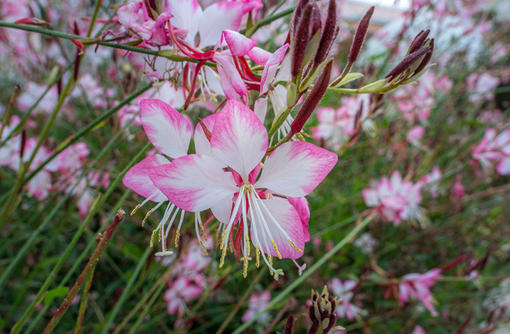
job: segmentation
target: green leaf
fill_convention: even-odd
[[[50,304],[53,300],[54,299],[59,297],[63,297],[67,295],[69,291],[69,288],[65,287],[57,287],[47,292],[44,298],[44,305],[46,306],[50,305]]]
[[[378,91],[384,87],[387,84],[388,80],[386,79],[382,79],[362,87],[358,90],[360,94],[361,93],[374,93]]]
[[[333,87],[337,88],[335,87],[340,87],[352,81],[364,76],[362,73],[348,73],[338,84]]]

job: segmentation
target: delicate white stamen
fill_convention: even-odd
[[[176,210],[175,210],[173,215],[169,223],[165,236],[165,239],[168,235],[170,230],[177,215],[180,209],[181,210],[182,210],[182,214],[184,214],[184,210],[181,209],[177,207],[176,206]]]
[[[139,207],[140,208],[153,198],[155,196],[158,194],[159,190],[156,191],[142,202]]]
[[[263,202],[257,193],[255,193],[256,197],[260,200],[262,206],[268,215],[271,220],[273,221],[276,226],[285,236],[287,240],[292,240],[288,234],[287,233],[276,220],[271,213],[263,203]]]
[[[225,249],[227,247],[231,230],[233,226],[233,224],[237,215],[238,210],[244,195],[245,188],[241,187],[238,197],[231,215],[231,217],[227,227],[227,237],[225,238],[224,245]]]

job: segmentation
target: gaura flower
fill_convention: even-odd
[[[433,315],[437,314],[432,302],[433,298],[429,288],[435,285],[437,279],[443,277],[440,273],[441,269],[435,268],[423,274],[411,273],[413,274],[408,274],[402,277],[403,282],[399,284],[399,298],[401,302],[408,302],[411,296],[421,301],[424,305],[431,313]]]
[[[189,144],[193,135],[193,126],[190,120],[162,101],[155,99],[140,101],[142,125],[149,139],[162,154],[155,154],[147,157],[139,163],[133,166],[126,174],[123,180],[124,185],[147,199],[134,209],[132,214],[150,200],[158,204],[148,212],[143,222],[147,219],[150,214],[164,203],[168,202],[167,196],[155,186],[149,175],[152,169],[162,165],[171,164],[169,159],[175,159],[187,155]],[[184,210],[172,203],[168,203],[163,218],[153,233],[159,232],[163,250],[157,255],[168,255],[172,253],[166,251],[165,241],[179,211],[181,212],[176,234],[176,246],[184,219]],[[198,125],[194,135],[196,152],[204,155],[210,153],[210,145],[201,126]],[[210,115],[201,121],[212,130],[214,127],[214,121],[217,115]],[[195,214],[195,225],[197,236],[199,235],[198,229],[199,225],[203,232],[203,226],[200,214]],[[167,222],[169,222],[168,226],[164,229]],[[203,245],[199,237],[199,243]],[[199,213],[201,210],[192,212]]]
[[[189,301],[195,298],[203,292],[203,288],[201,286],[203,279],[203,275],[198,275],[193,279],[186,277],[180,277],[173,281],[168,281],[169,289],[164,293],[164,298],[167,303],[167,310],[170,315],[177,313],[181,317],[187,309],[186,304]]]
[[[350,321],[357,316],[362,310],[355,305],[351,303],[351,300],[354,295],[355,294],[351,291],[356,287],[357,283],[351,280],[347,280],[343,283],[339,278],[333,278],[328,285],[331,289],[333,294],[339,298],[338,304],[336,308],[336,313],[338,317],[342,318],[347,317]]]
[[[260,312],[264,310],[269,304],[271,296],[269,291],[264,291],[262,294],[258,295],[255,294],[251,295],[248,301],[248,309],[242,317],[242,322],[248,322]],[[269,318],[269,313],[265,312],[257,318],[257,322],[264,323],[268,322]]]
[[[222,238],[220,246],[222,253],[220,268],[223,264],[229,240],[233,238],[233,227],[237,224],[238,228],[233,247],[244,255],[244,274],[246,277],[250,248],[250,238],[256,249],[257,266],[261,255],[276,279],[284,272],[280,269],[276,270],[272,263],[272,257],[297,259],[302,256],[306,237],[300,215],[286,197],[303,197],[315,189],[337,162],[337,155],[305,142],[292,142],[281,145],[262,163],[268,147],[268,136],[263,124],[249,108],[237,101],[229,101],[217,117],[210,138],[212,156],[203,154],[192,154],[175,159],[171,164],[163,164],[150,170],[149,175],[154,184],[172,203],[186,211],[197,212],[210,209],[219,220]]]
[[[492,164],[497,164],[496,171],[501,175],[510,175],[510,129],[507,129],[498,134],[496,130],[491,128],[486,130],[482,141],[474,148],[473,155],[474,160],[480,162],[482,168],[486,171],[490,168]]]

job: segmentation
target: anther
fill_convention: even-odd
[[[245,255],[244,259],[243,270],[243,277],[245,278],[247,277],[248,263],[248,259]]]
[[[256,247],[256,267],[259,268],[260,264],[260,252],[258,244]]]
[[[201,240],[199,239],[198,241],[201,247],[204,252],[205,256],[206,255],[207,257],[208,253]]]
[[[180,235],[180,231],[178,227],[176,230],[175,244],[175,248],[179,247],[178,246],[179,239]]]
[[[130,214],[131,216],[135,214],[140,207],[142,205],[138,204],[132,211]]]
[[[273,259],[272,255],[268,254],[268,261],[271,266],[273,265]],[[269,268],[270,274],[272,277],[274,273],[273,272],[271,268]]]
[[[247,252],[246,256],[250,256],[250,245],[249,238],[248,234],[245,234],[246,246],[247,250],[246,248],[246,254]]]
[[[154,210],[154,208],[153,208],[149,210],[142,222],[142,226],[144,226],[145,223],[148,218],[152,213]]]
[[[202,223],[199,223],[199,225],[203,235],[205,241],[207,241],[207,236],[205,230],[205,229]]]
[[[154,229],[151,235],[150,242],[150,246],[152,249],[153,245],[153,241],[155,234],[157,231],[155,230]]]
[[[271,240],[271,242],[276,253],[278,257],[278,259],[280,259],[281,261],[282,257],[281,254],[278,249],[277,246],[276,242],[273,240]]]
[[[304,253],[304,251],[298,248],[292,241],[292,240],[289,239],[288,241],[291,246],[297,251],[301,253]]]

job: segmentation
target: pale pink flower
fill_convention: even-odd
[[[352,298],[355,294],[351,291],[356,287],[357,283],[351,280],[346,280],[343,284],[340,279],[334,278],[329,282],[328,287],[331,289],[332,293],[340,299],[336,308],[336,313],[338,317],[342,318],[347,317],[350,321],[357,316],[362,310],[351,302]]]
[[[185,277],[180,277],[174,280],[168,282],[169,288],[164,295],[164,299],[167,303],[167,310],[170,315],[177,314],[181,316],[188,310],[186,306],[186,302],[190,301],[200,295],[203,291],[202,287],[200,286],[203,279],[201,275],[200,275],[193,279]]]
[[[462,175],[460,174],[459,173],[456,177],[455,181],[452,188],[452,194],[455,199],[459,201],[465,196],[465,186],[461,183]]]
[[[242,322],[248,322],[253,318],[260,312],[264,310],[269,304],[271,296],[269,291],[265,291],[259,295],[255,294],[251,295],[248,301],[248,309],[242,317]],[[270,316],[268,312],[264,312],[257,318],[257,322],[264,323],[268,322]]]
[[[497,88],[500,82],[500,79],[486,72],[485,72],[481,74],[472,74],[466,78],[467,91],[469,92],[469,100],[474,103],[480,103],[484,98],[488,100],[494,100],[494,94],[493,90]]]
[[[423,137],[424,133],[425,130],[423,126],[415,126],[409,130],[406,136],[406,140],[414,146],[419,148],[420,147],[421,147],[420,139]]]
[[[442,178],[442,174],[438,166],[434,166],[432,172],[428,174],[425,175],[422,179],[423,183],[428,187],[433,197],[436,198],[438,195],[438,183],[441,179]]]
[[[414,329],[412,333],[413,334],[426,334],[426,333],[421,326],[417,325]]]
[[[401,302],[409,302],[410,298],[414,298],[420,300],[431,313],[433,315],[438,315],[433,305],[433,299],[429,288],[435,285],[437,279],[443,277],[440,273],[441,269],[435,268],[423,274],[411,273],[413,274],[408,274],[402,277],[402,283],[399,284],[399,298]]]
[[[247,260],[247,244],[251,229],[251,240],[255,247],[262,252],[263,259],[275,274],[276,280],[282,273],[281,269],[276,271],[264,254],[282,258],[296,259],[302,256],[305,242],[301,219],[295,208],[285,198],[272,196],[272,194],[287,197],[302,197],[313,191],[335,165],[337,160],[337,156],[310,143],[302,142],[289,142],[278,147],[265,161],[262,172],[260,163],[266,154],[268,143],[267,131],[254,112],[241,103],[230,100],[217,116],[212,132],[210,144],[212,156],[201,154],[192,154],[175,159],[171,164],[165,164],[151,169],[149,175],[154,184],[177,206],[187,211],[196,212],[210,209],[222,224],[222,246],[226,251],[231,230],[242,214],[243,235],[244,233],[242,252]],[[225,166],[229,167],[229,172],[223,171]],[[248,228],[248,218],[251,223]]]
[[[37,101],[47,88],[47,87],[39,85],[33,82],[28,82],[25,88],[22,92],[17,99],[17,102],[19,110],[25,112],[34,106],[35,102]],[[35,110],[42,112],[47,115],[51,114],[57,102],[58,98],[58,93],[56,85],[53,85],[44,97],[38,104]]]
[[[422,208],[418,206],[422,199],[421,194],[422,181],[414,184],[410,181],[402,180],[401,174],[397,171],[394,171],[389,180],[385,177],[373,188],[363,189],[362,194],[366,205],[370,207],[376,207],[379,213],[384,220],[399,224],[402,220],[406,220],[410,218],[422,219]]]
[[[21,142],[21,135],[14,135],[10,138],[9,138],[18,125],[20,121],[18,116],[14,115],[10,120],[10,124],[6,124],[1,137],[0,142],[5,142],[5,144],[0,147],[0,166],[9,166],[13,169],[17,170],[19,167],[19,153]],[[0,127],[3,125],[0,121]]]
[[[503,131],[498,134],[496,130],[491,128],[486,130],[482,141],[474,148],[473,155],[474,160],[482,165],[482,168],[486,171],[494,164],[496,164],[496,171],[501,175],[510,175],[510,128]]]

